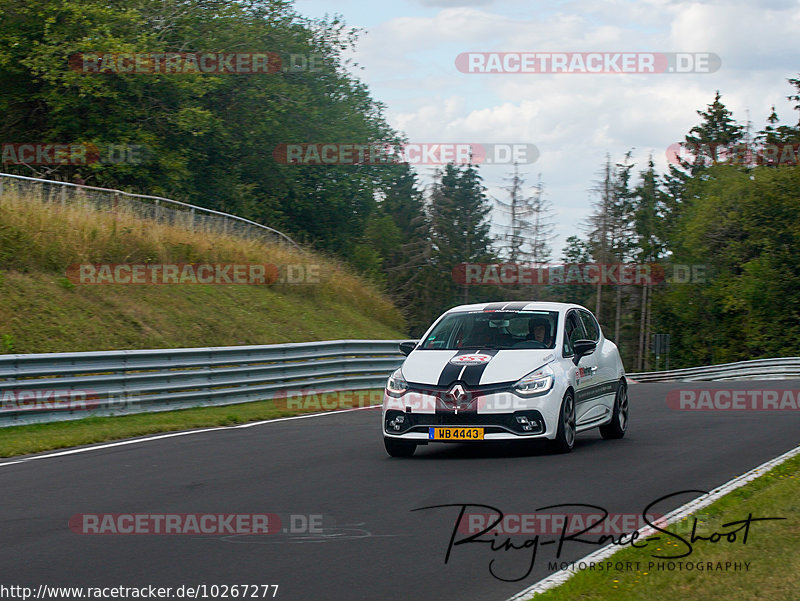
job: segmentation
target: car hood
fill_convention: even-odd
[[[403,377],[412,384],[447,386],[458,380],[470,386],[478,386],[515,381],[554,359],[554,349],[511,349],[509,350],[415,350],[406,359],[402,367]]]

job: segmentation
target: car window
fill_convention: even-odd
[[[572,311],[567,314],[565,322],[565,331],[563,347],[563,354],[566,356],[573,354],[573,343],[577,340],[584,339],[587,337],[580,319],[576,311]]]
[[[464,328],[463,322],[459,320],[457,315],[448,315],[439,322],[431,333],[425,340],[420,348],[425,349],[445,349],[452,345],[454,340],[459,336],[459,332],[463,332]]]
[[[594,316],[587,311],[580,311],[579,313],[588,339],[596,341],[599,341],[599,326]]]
[[[467,348],[525,349],[555,349],[555,336],[558,326],[558,313],[554,311],[521,311],[474,311],[453,313],[444,317],[423,340],[418,350],[455,350]]]

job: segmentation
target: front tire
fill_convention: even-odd
[[[603,439],[620,439],[624,437],[628,425],[629,409],[629,404],[626,387],[624,383],[620,382],[614,405],[611,422],[598,428]]]
[[[391,457],[411,457],[415,451],[417,446],[416,442],[412,442],[384,437],[384,443],[386,451]]]
[[[576,419],[574,398],[574,394],[571,390],[566,393],[562,402],[559,414],[559,423],[557,431],[556,438],[550,442],[550,448],[552,452],[559,453],[569,453],[573,449],[576,436]]]

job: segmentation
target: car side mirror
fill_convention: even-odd
[[[596,349],[597,343],[593,340],[581,339],[583,340],[578,340],[573,343],[573,363],[577,366],[581,358],[586,355],[593,353]]]
[[[407,356],[415,349],[417,345],[417,341],[406,341],[399,344],[399,350],[403,355]]]

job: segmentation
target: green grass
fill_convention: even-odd
[[[79,286],[66,290],[54,275],[43,273],[5,273],[0,288],[0,335],[0,351],[21,353],[248,345],[339,339],[396,339],[404,337],[399,327],[383,323],[346,300],[338,300],[322,290],[279,290],[249,286]]]
[[[46,203],[37,197],[18,193],[8,184],[0,198],[0,354],[272,344],[337,339],[395,339],[404,337],[404,317],[381,290],[334,258],[271,243],[156,223],[125,210],[98,211],[79,203]],[[0,428],[0,455],[5,457],[171,431],[236,424],[297,414],[320,408],[292,409],[268,400],[244,404],[115,417],[95,417],[65,422]],[[314,266],[321,276],[318,282],[294,285],[286,283],[256,286],[232,285],[77,285],[65,277],[69,265],[83,263],[239,263]]]
[[[387,339],[403,338],[404,321],[401,313],[376,286],[351,272],[344,264],[332,258],[269,243],[210,232],[195,232],[175,226],[158,224],[129,213],[100,212],[78,205],[45,204],[36,198],[17,196],[7,185],[0,199],[0,353],[24,353],[266,344],[352,338]],[[277,265],[315,265],[320,272],[320,282],[308,284],[232,285],[76,285],[65,277],[68,265],[86,263],[183,263],[269,263]]]
[[[8,457],[159,433],[238,424],[302,414],[319,412],[319,399],[307,396],[308,402],[300,403],[303,407],[280,405],[271,400],[216,407],[210,407],[112,417],[93,417],[84,419],[44,424],[26,425],[0,428],[0,457]],[[360,392],[348,393],[341,403],[342,408],[380,402],[382,390],[372,390]]]
[[[648,562],[663,562],[668,560],[654,559],[651,554],[677,555],[685,550],[683,543],[666,541],[664,545],[650,545],[644,549],[625,548],[604,561],[639,562],[640,570],[604,571],[583,570],[559,587],[533,597],[537,601],[645,601],[662,600],[703,601],[723,599],[727,601],[750,601],[758,599],[773,601],[798,601],[800,597],[800,555],[796,552],[800,544],[800,456],[795,456],[748,484],[730,493],[702,510],[703,521],[698,523],[697,533],[707,535],[732,529],[721,527],[724,523],[746,519],[751,512],[754,517],[783,517],[783,521],[753,523],[746,544],[742,544],[740,535],[734,543],[697,541],[690,557],[682,558],[682,562],[750,562],[749,571],[673,571],[648,568]],[[680,533],[686,539],[691,531],[683,524],[670,526],[668,530]]]

